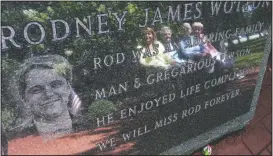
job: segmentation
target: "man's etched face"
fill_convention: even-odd
[[[39,117],[51,120],[61,115],[66,111],[67,111],[67,107],[68,99],[70,92],[70,88],[65,78],[59,75],[52,69],[34,69],[32,70],[26,74],[25,81],[26,85],[25,92],[25,101],[27,105],[29,105],[33,113]]]

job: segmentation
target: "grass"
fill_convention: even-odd
[[[243,69],[244,68],[248,68],[254,66],[259,66],[263,57],[264,54],[261,50],[260,52],[256,52],[249,55],[243,56],[236,59],[235,64],[235,68]]]
[[[251,54],[249,55],[243,56],[236,58],[234,66],[236,67],[234,68],[244,69],[242,68],[247,68],[255,66],[259,66],[263,57],[264,53],[263,53],[265,45],[266,38],[262,37],[254,40],[253,40],[240,44],[240,49],[250,48]]]

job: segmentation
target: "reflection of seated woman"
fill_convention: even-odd
[[[200,57],[204,54],[202,54],[204,51],[204,45],[203,47],[202,43],[199,43],[199,39],[196,36],[192,35],[191,36],[192,29],[189,23],[184,23],[183,26],[184,29],[186,29],[186,33],[182,39],[179,44],[181,44],[180,45],[182,56],[183,57],[187,59],[194,59],[196,57]]]
[[[192,26],[194,35],[195,35],[203,46],[202,50],[204,55],[209,54],[213,57],[217,57],[218,58],[220,54],[212,45],[205,35],[203,33],[203,24],[199,22],[194,22]]]
[[[146,42],[146,46],[141,48],[140,63],[145,66],[150,66],[157,67],[165,69],[167,69],[171,67],[172,60],[171,59],[168,55],[164,54],[165,49],[163,45],[158,41],[157,40],[156,34],[153,29],[149,28],[146,28],[145,32]]]
[[[163,37],[164,35],[164,44],[165,50],[164,54],[165,53],[171,57],[175,62],[176,64],[180,64],[184,62],[186,62],[178,57],[180,56],[179,53],[179,47],[172,39],[172,32],[170,28],[168,27],[163,27],[160,32]]]
[[[33,57],[26,60],[18,73],[19,81],[19,96],[22,101],[23,105],[23,121],[15,129],[23,130],[28,127],[34,125],[39,134],[48,137],[55,137],[72,132],[72,125],[71,114],[74,118],[80,108],[81,102],[79,98],[70,85],[72,77],[71,69],[70,65],[66,59],[60,56],[56,55],[47,55],[43,56]]]
[[[211,43],[208,39],[203,33],[203,24],[199,22],[196,22],[192,25],[195,36],[197,36],[202,44],[203,55],[207,55],[208,54],[213,58],[214,58],[220,63],[222,67],[226,68],[230,68],[232,66],[233,62],[234,61],[227,57],[227,55],[223,54],[226,53],[225,51],[219,52]],[[221,46],[225,46],[222,40],[221,45]]]

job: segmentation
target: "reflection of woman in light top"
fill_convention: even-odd
[[[192,59],[197,56],[200,57],[204,51],[204,46],[196,41],[196,37],[192,35],[191,36],[192,29],[189,23],[184,23],[183,26],[184,29],[186,29],[186,33],[182,39],[179,44],[180,45],[182,57],[186,58],[187,59]]]
[[[173,63],[171,58],[168,55],[164,54],[165,49],[163,45],[158,41],[157,40],[156,34],[153,29],[149,28],[146,28],[145,31],[146,44],[145,47],[141,47],[140,63],[145,66],[150,66],[157,67],[161,68],[166,69],[170,68],[172,63]]]

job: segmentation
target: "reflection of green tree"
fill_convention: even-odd
[[[160,30],[161,26],[169,26],[173,31],[174,36],[178,36],[182,34],[181,23],[186,22],[192,23],[193,20],[177,22],[166,22],[169,5],[175,10],[178,4],[183,5],[183,2],[118,2],[112,1],[102,2],[69,2],[14,2],[3,2],[1,5],[2,9],[1,20],[2,26],[12,26],[16,32],[16,41],[22,44],[22,49],[11,48],[9,51],[1,53],[2,58],[2,95],[1,93],[3,110],[12,110],[18,108],[11,103],[12,93],[8,91],[8,80],[13,77],[16,65],[24,59],[32,55],[41,54],[58,54],[66,57],[73,66],[73,86],[80,95],[84,103],[89,103],[94,100],[94,88],[102,88],[109,84],[115,84],[126,81],[131,78],[135,78],[144,72],[138,66],[133,64],[130,57],[125,58],[128,63],[126,63],[118,67],[106,68],[93,71],[93,58],[100,57],[110,54],[121,52],[128,54],[142,42],[143,34],[141,33],[142,29],[137,25],[143,24],[145,16],[144,8],[150,8],[149,17],[153,19],[156,7],[160,7],[164,23],[162,25],[158,23],[153,27],[156,31]],[[197,20],[204,23],[206,33],[212,32],[222,29],[241,27],[245,25],[246,17],[240,12],[230,15],[221,13],[217,16],[212,17],[208,14],[210,11],[210,2],[203,2],[203,18]],[[27,45],[23,36],[23,28],[29,21],[39,21],[44,27],[47,35],[44,42],[39,45]],[[98,32],[96,15],[103,13],[107,14],[117,12],[120,16],[123,11],[128,11],[123,27],[125,31],[121,32],[117,31],[118,25],[113,15],[109,16],[108,23],[112,33],[100,35],[96,34]],[[71,35],[64,40],[57,42],[51,42],[52,33],[50,19],[62,19],[68,22],[71,30]],[[77,17],[82,21],[86,21],[87,16],[91,16],[94,20],[92,22],[93,36],[87,36],[85,30],[80,29],[81,38],[75,38],[76,31],[75,24],[75,17]],[[262,20],[271,20],[270,16],[266,16],[268,12],[271,12],[271,8],[260,8],[257,13],[253,13],[251,19],[252,23]],[[35,33],[29,35],[33,38],[40,37]],[[6,118],[10,119],[10,113],[6,113]],[[183,6],[181,10],[181,20],[183,16]],[[64,32],[63,27],[59,32]],[[111,101],[116,99],[107,99]],[[262,51],[258,49],[254,51]],[[88,104],[84,106],[88,108]]]
[[[22,49],[11,48],[10,50],[1,53],[2,59],[2,101],[2,106],[6,112],[3,114],[5,119],[2,121],[10,120],[12,112],[8,112],[18,107],[12,103],[10,99],[13,99],[12,94],[9,90],[9,80],[13,78],[16,65],[24,59],[32,55],[45,54],[54,54],[65,55],[68,60],[74,67],[73,85],[79,93],[83,93],[81,97],[84,102],[89,101],[94,99],[92,94],[94,88],[101,88],[110,83],[118,83],[135,74],[134,67],[130,67],[126,66],[119,70],[114,68],[108,69],[101,69],[99,73],[94,74],[92,61],[94,57],[101,57],[115,52],[131,53],[132,48],[137,47],[142,39],[141,28],[137,27],[139,23],[143,23],[145,15],[144,9],[147,7],[154,11],[157,6],[161,6],[161,12],[165,12],[169,5],[172,5],[173,2],[155,3],[151,2],[111,2],[106,2],[3,2],[1,5],[2,9],[1,20],[1,26],[12,26],[16,33],[16,42],[21,43]],[[46,37],[44,43],[37,45],[29,45],[24,41],[23,32],[24,26],[31,21],[37,21],[44,26]],[[116,31],[118,28],[118,24],[113,15],[109,16],[108,23],[110,29],[115,31],[104,35],[97,35],[98,32],[96,15],[103,13],[112,13],[117,12],[120,16],[123,11],[128,11],[125,23],[123,27],[125,31],[123,32]],[[62,19],[68,22],[71,30],[71,36],[59,42],[51,42],[52,33],[50,19]],[[86,21],[87,16],[91,16],[94,20],[92,22],[93,36],[85,36],[86,32],[82,29],[80,30],[81,38],[75,38],[76,31],[74,18],[77,17],[82,21]],[[30,37],[38,40],[40,31],[31,31]],[[126,72],[127,75],[124,78],[120,77],[121,71]],[[175,28],[179,28],[179,25],[171,24],[169,25]],[[154,12],[149,12],[150,17],[153,17]],[[160,28],[160,25],[156,25],[155,28]],[[62,27],[59,32],[64,32]],[[86,86],[88,84],[93,87]],[[126,70],[125,68],[131,69]]]
[[[117,111],[117,107],[115,106],[113,102],[105,100],[98,100],[100,101],[96,101],[91,104],[88,108],[88,116],[90,120],[94,120],[98,117],[106,116],[111,113],[115,113],[113,112]]]
[[[12,93],[12,91],[8,89],[11,82],[11,81],[8,80],[10,79],[14,76],[15,72],[13,72],[17,69],[18,65],[18,62],[12,59],[4,59],[2,60],[1,69],[2,78],[1,81],[2,81],[1,86],[1,106],[2,108],[1,121],[4,127],[5,128],[2,128],[7,130],[11,128],[10,125],[14,123],[18,115],[14,112],[18,111],[18,106],[16,105],[16,101],[13,97],[11,93]]]
[[[3,123],[3,129],[6,130],[10,129],[11,128],[10,125],[14,123],[15,119],[15,115],[13,110],[11,109],[7,110],[9,109],[5,108],[1,110],[1,117],[2,115],[1,120],[2,125]]]

